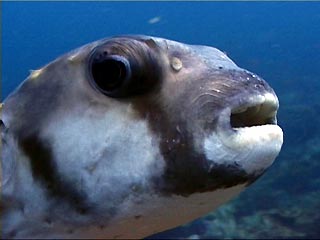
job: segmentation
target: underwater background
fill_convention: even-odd
[[[227,53],[238,65],[262,76],[275,89],[280,101],[280,109],[278,115],[278,121],[284,132],[284,143],[281,153],[270,169],[254,184],[231,201],[204,217],[184,226],[155,235],[149,238],[294,238],[320,238],[320,77],[320,2],[1,2],[1,55],[2,59],[1,92],[1,101],[28,76],[31,69],[37,69],[62,54],[82,45],[104,37],[122,34],[142,34],[158,36],[191,44],[197,44],[214,46]]]

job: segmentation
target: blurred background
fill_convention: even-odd
[[[240,66],[258,74],[268,81],[278,95],[280,102],[278,121],[284,131],[284,144],[280,155],[266,174],[236,198],[204,217],[184,226],[155,235],[149,238],[306,238],[320,238],[320,85],[320,2],[2,2],[1,55],[2,59],[1,88],[1,101],[28,76],[31,69],[37,69],[62,54],[89,42],[105,37],[122,34],[141,34],[157,36],[192,44],[212,45],[223,51]]]

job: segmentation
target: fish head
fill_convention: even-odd
[[[54,231],[50,236],[61,236],[56,234],[67,226],[82,230],[84,225],[105,224],[106,228],[100,231],[102,235],[112,237],[118,233],[127,232],[122,237],[141,237],[185,223],[203,215],[229,199],[260,177],[272,163],[280,151],[283,140],[281,128],[277,124],[276,116],[279,105],[278,99],[272,88],[259,76],[239,67],[222,52],[215,48],[206,46],[189,45],[165,39],[145,36],[120,36],[93,42],[64,55],[38,70],[32,71],[29,77],[4,102],[1,119],[3,124],[2,137],[3,147],[2,176],[3,199],[14,199],[37,219],[55,219],[55,230],[47,226],[46,231]],[[12,211],[8,211],[4,228],[17,230],[12,224]],[[47,236],[40,229],[38,236]],[[96,236],[97,230],[92,232],[91,236]],[[180,212],[172,216],[175,209]],[[181,207],[189,210],[181,212]]]

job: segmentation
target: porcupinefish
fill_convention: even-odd
[[[29,77],[11,94],[6,98],[1,106],[1,142],[2,146],[1,171],[1,211],[2,237],[7,238],[142,238],[186,223],[208,213],[230,199],[259,178],[272,163],[280,151],[283,140],[282,130],[277,124],[276,116],[279,105],[278,98],[273,90],[261,77],[238,66],[220,50],[212,47],[186,44],[161,38],[134,35],[107,38],[83,46],[60,57],[38,70],[32,71]]]

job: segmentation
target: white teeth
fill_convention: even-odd
[[[273,99],[274,97],[273,95],[268,93],[269,94],[264,95],[257,95],[249,97],[248,102],[254,103],[257,104],[261,104],[265,102],[266,98],[267,95],[272,95],[267,97],[270,98],[272,97]]]
[[[275,117],[279,106],[279,103],[277,97],[270,93],[268,93],[264,95],[253,96],[249,98],[248,102],[245,106],[241,106],[231,110],[231,114],[237,114],[247,112],[248,116],[253,116],[259,113],[263,116],[267,118],[271,118]]]
[[[254,107],[254,112],[253,110],[252,114],[256,114],[259,113],[260,110],[262,105],[258,105]]]
[[[279,106],[279,102],[277,98],[272,94],[270,93],[268,93],[264,95],[265,99],[264,104],[266,104],[270,106],[273,106],[275,111],[276,110],[277,110]]]
[[[247,111],[248,108],[246,107],[240,107],[232,110],[232,114],[236,114],[241,113]]]

